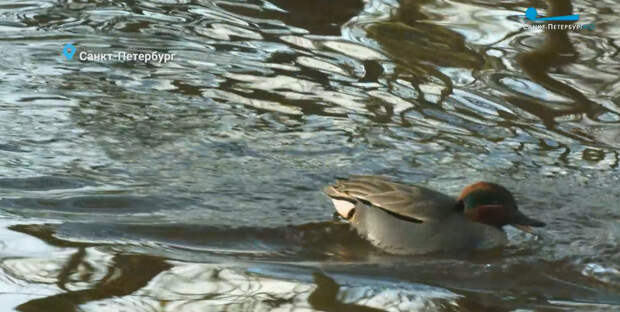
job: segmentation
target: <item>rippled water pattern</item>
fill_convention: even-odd
[[[0,4],[0,230],[0,304],[18,311],[443,311],[579,310],[584,311],[614,311],[620,308],[620,24],[618,1],[557,0],[537,1],[328,0],[218,1],[194,0],[122,1],[5,1]],[[459,257],[436,255],[404,258],[383,254],[357,237],[346,225],[332,222],[333,209],[319,190],[336,177],[354,173],[378,174],[433,187],[455,195],[465,184],[482,179],[498,182],[513,190],[522,210],[548,223],[542,240],[509,230],[510,244],[506,249]],[[173,62],[97,62],[66,59],[61,50],[70,42],[80,51],[111,53],[117,51],[175,53]],[[545,16],[580,14],[579,24],[594,24],[593,31],[523,31],[525,9],[532,6]]]

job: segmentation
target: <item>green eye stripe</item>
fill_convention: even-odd
[[[465,209],[472,209],[482,205],[501,204],[501,200],[499,199],[497,194],[487,191],[483,190],[479,190],[471,193],[466,196],[464,200],[464,205]]]

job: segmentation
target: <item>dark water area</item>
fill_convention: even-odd
[[[618,1],[554,0],[541,1],[433,0],[304,1],[298,0],[216,1],[192,0],[114,1],[0,1],[0,223],[0,307],[12,311],[620,311],[620,15]],[[335,220],[333,207],[320,190],[330,182],[351,174],[375,174],[456,194],[467,184],[481,179],[499,183],[513,191],[522,211],[547,223],[542,239],[507,228],[510,243],[505,248],[461,254],[393,256],[371,246],[343,223]],[[556,22],[551,25],[590,25],[580,30],[526,30],[525,9],[535,6],[540,16],[580,15],[577,22]],[[80,60],[80,53],[118,53],[174,53],[171,61]],[[70,60],[62,52],[67,42],[78,49]]]

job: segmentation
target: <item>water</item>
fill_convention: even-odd
[[[493,311],[614,311],[620,306],[620,168],[620,34],[616,1],[559,0],[533,3],[526,1],[311,1],[158,1],[15,1],[0,3],[0,195],[0,303],[16,311]],[[503,249],[459,256],[439,255],[399,257],[381,253],[359,238],[344,224],[332,222],[333,208],[319,190],[336,177],[356,173],[381,174],[455,194],[467,183],[482,179],[501,183],[514,192],[522,211],[548,223],[542,240],[509,229],[510,245]],[[594,31],[523,31],[524,11],[533,4],[543,16],[581,14],[577,24],[594,24]],[[165,63],[78,61],[79,51],[110,53],[117,51],[175,53],[175,60]],[[79,49],[71,61],[61,54],[66,42]]]

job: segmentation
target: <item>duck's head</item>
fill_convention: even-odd
[[[464,188],[459,197],[459,204],[462,205],[465,216],[471,220],[500,228],[506,225],[511,225],[523,231],[534,234],[530,226],[539,227],[545,226],[545,223],[528,217],[521,213],[518,209],[514,198],[510,191],[497,184],[486,182],[478,182]]]

